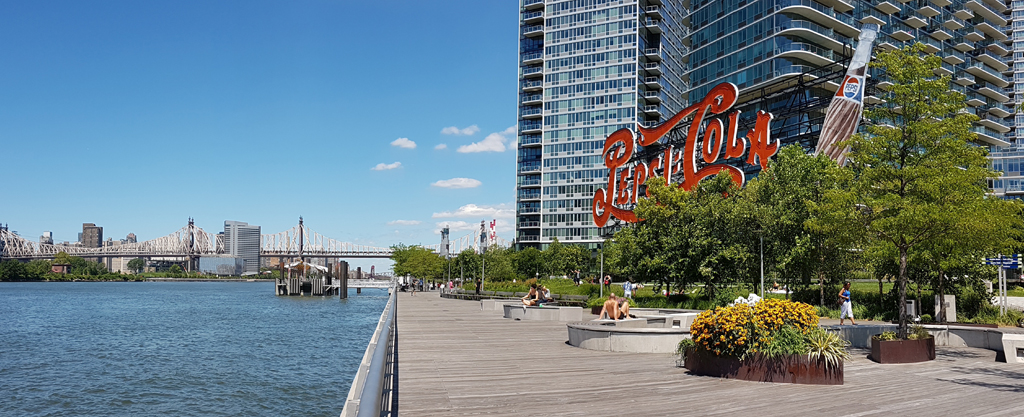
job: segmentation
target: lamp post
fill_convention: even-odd
[[[598,244],[600,255],[600,270],[598,280],[600,288],[600,297],[603,298],[603,275],[604,277],[603,270],[603,244]]]
[[[761,293],[760,295],[763,300],[764,296],[764,266],[763,243],[763,229],[760,235],[760,267],[761,289]]]

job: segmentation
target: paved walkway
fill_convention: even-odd
[[[501,312],[479,310],[479,302],[443,299],[430,292],[412,295],[399,293],[400,415],[412,416],[508,415],[513,416],[625,416],[698,415],[763,416],[786,415],[859,416],[869,415],[934,416],[1024,416],[1024,365],[995,362],[995,352],[981,349],[939,348],[937,360],[921,364],[879,365],[866,359],[868,351],[854,350],[854,359],[845,365],[845,386],[819,386],[759,383],[694,376],[675,366],[674,356],[667,354],[636,354],[592,351],[569,346],[565,323],[503,320]]]

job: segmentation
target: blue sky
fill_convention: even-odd
[[[295,225],[300,214],[311,229],[338,240],[380,246],[439,242],[438,224],[451,223],[455,239],[482,220],[499,219],[499,236],[512,240],[515,196],[515,134],[517,86],[517,2],[513,1],[107,1],[4,1],[0,1],[0,143],[6,188],[0,211],[0,221],[34,241],[44,231],[52,231],[56,241],[75,241],[84,221],[104,227],[104,237],[122,238],[133,231],[142,241],[166,235],[184,226],[190,216],[206,231],[222,231],[224,219],[261,225],[264,234],[283,231]],[[380,260],[353,260],[354,265],[387,264]]]

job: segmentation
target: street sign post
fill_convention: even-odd
[[[985,259],[984,263],[988,265],[996,265],[1000,267],[998,271],[998,299],[1000,306],[1000,314],[1005,316],[1007,301],[1007,281],[1006,270],[1011,269],[1021,269],[1022,254],[1016,254],[1005,256],[1000,254],[998,257]]]

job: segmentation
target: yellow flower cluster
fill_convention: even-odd
[[[699,314],[691,326],[691,336],[697,346],[718,355],[742,357],[749,353],[759,351],[770,342],[775,332],[788,325],[805,332],[818,325],[818,317],[814,308],[807,304],[786,300],[766,299],[759,302],[752,307],[746,304],[707,310]]]

